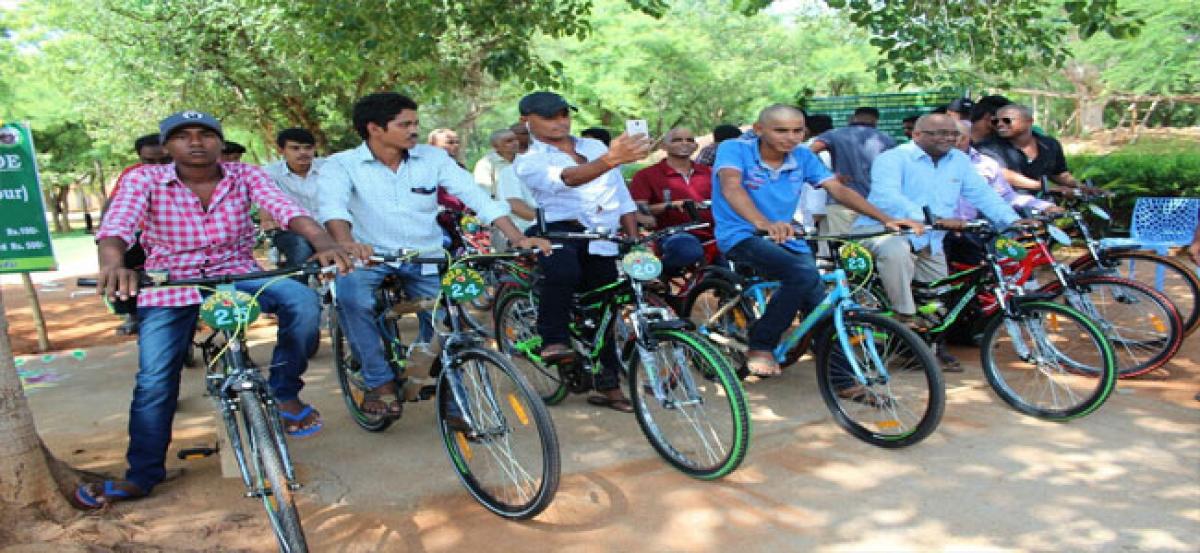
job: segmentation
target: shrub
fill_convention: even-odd
[[[1200,153],[1180,151],[1154,154],[1118,152],[1102,156],[1086,155],[1068,157],[1068,165],[1077,179],[1091,179],[1096,186],[1112,191],[1115,195],[1109,205],[1116,225],[1126,227],[1137,197],[1200,197]]]

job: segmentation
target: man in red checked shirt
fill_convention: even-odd
[[[80,486],[73,496],[78,507],[96,509],[113,502],[144,496],[165,477],[165,461],[177,399],[184,353],[194,331],[202,297],[196,288],[169,288],[138,291],[138,274],[124,265],[123,255],[140,228],[147,270],[167,270],[173,279],[248,273],[261,270],[252,255],[255,231],[249,216],[251,203],[258,205],[283,226],[305,237],[313,246],[321,264],[337,264],[342,271],[350,270],[350,259],[314,219],[276,187],[262,168],[238,162],[219,162],[224,141],[220,123],[210,115],[189,110],[169,116],[160,123],[160,140],[174,162],[167,165],[148,165],[132,170],[124,177],[96,236],[99,249],[99,291],[117,299],[137,298],[139,325],[139,366],[130,412],[126,479]],[[319,301],[314,291],[290,279],[282,279],[263,290],[258,300],[263,311],[278,315],[277,343],[270,366],[269,384],[280,409],[286,433],[296,438],[310,435],[321,429],[321,415],[298,400],[308,356],[318,344]],[[254,294],[266,283],[265,279],[238,282],[237,289]]]
[[[663,139],[663,147],[667,155],[662,161],[638,171],[630,183],[630,195],[640,205],[646,207],[655,218],[658,229],[694,222],[685,205],[689,201],[697,203],[711,200],[712,184],[712,168],[707,165],[692,163],[691,156],[698,148],[694,135],[688,128],[674,128],[667,132]],[[699,213],[702,222],[708,222],[710,227],[686,233],[680,233],[662,239],[659,244],[665,277],[676,275],[683,268],[704,259],[704,242],[713,240],[711,212],[703,208]]]

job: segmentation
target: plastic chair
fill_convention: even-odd
[[[1136,200],[1130,228],[1130,238],[1107,238],[1100,240],[1103,247],[1123,247],[1134,246],[1144,249],[1152,250],[1159,255],[1167,256],[1169,248],[1190,245],[1200,217],[1200,198],[1141,197]],[[1164,269],[1158,268],[1155,277],[1155,288],[1160,291],[1163,289]],[[1131,260],[1127,278],[1133,278],[1133,264]]]

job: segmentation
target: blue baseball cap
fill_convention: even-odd
[[[169,136],[177,129],[188,126],[199,126],[207,128],[215,132],[224,140],[222,127],[220,123],[216,118],[209,114],[192,110],[187,110],[172,114],[161,121],[159,125],[160,131],[159,139],[161,144],[165,144]]]

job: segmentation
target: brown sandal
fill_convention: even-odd
[[[401,417],[403,410],[403,403],[399,397],[394,383],[387,383],[366,392],[359,407],[366,414],[397,419]]]

